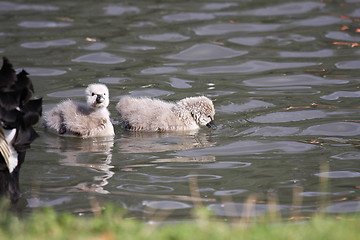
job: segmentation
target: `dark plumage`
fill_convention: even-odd
[[[19,175],[21,164],[24,162],[26,150],[38,135],[35,131],[32,126],[37,123],[42,113],[42,98],[38,99],[30,100],[34,91],[31,80],[27,77],[28,73],[24,70],[17,74],[14,70],[12,65],[7,58],[3,57],[3,65],[0,71],[0,195],[7,195],[14,204],[18,199],[20,194],[19,187]]]

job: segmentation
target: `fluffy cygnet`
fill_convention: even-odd
[[[75,102],[71,100],[67,100],[59,104],[54,108],[44,114],[45,127],[56,131],[60,134],[70,133],[71,134],[83,137],[101,137],[114,135],[114,129],[110,119],[110,114],[107,108],[109,104],[109,92],[107,87],[102,84],[91,84],[85,89],[86,100],[86,104]]]
[[[121,98],[116,107],[121,116],[123,122],[126,128],[133,131],[168,131],[191,130],[195,130],[199,128],[199,125],[208,127],[214,129],[216,129],[214,122],[215,109],[213,103],[209,98],[202,96],[185,98],[174,103],[170,102],[166,102],[158,99],[153,99],[145,97],[141,98],[135,98],[130,96],[126,96]]]

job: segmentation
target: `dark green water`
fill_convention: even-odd
[[[252,215],[259,215],[268,212],[268,201],[276,195],[279,210],[283,216],[290,216],[295,209],[303,216],[319,210],[334,214],[359,211],[360,145],[359,71],[360,65],[360,1],[193,1],[33,1],[0,1],[0,54],[9,58],[17,69],[25,68],[31,75],[38,96],[43,96],[45,111],[62,100],[69,98],[82,101],[84,87],[93,82],[105,83],[109,87],[111,96],[110,110],[115,126],[116,135],[114,139],[82,139],[57,136],[46,132],[40,123],[36,128],[40,135],[28,152],[21,174],[22,197],[17,206],[27,212],[43,206],[51,206],[60,211],[69,211],[80,214],[87,214],[110,202],[126,208],[133,216],[151,221],[152,215],[170,212],[174,219],[186,219],[196,204],[193,197],[201,197],[203,205],[207,206],[220,216],[243,216],[248,197],[257,198]],[[135,96],[149,96],[174,101],[188,96],[205,95],[215,102],[217,130],[201,129],[197,134],[173,133],[131,133],[123,131],[118,124],[119,118],[114,107],[120,97],[129,94]],[[195,190],[190,190],[189,182],[196,182]],[[326,204],[321,206],[321,199],[326,199]]]

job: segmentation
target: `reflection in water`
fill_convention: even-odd
[[[126,132],[122,138],[118,141],[117,146],[122,152],[127,153],[139,153],[156,152],[173,151],[190,149],[194,148],[209,147],[213,146],[217,143],[210,140],[208,135],[204,133],[190,132],[137,132]]]
[[[108,184],[109,179],[115,174],[110,170],[114,167],[111,165],[112,157],[112,149],[114,144],[113,137],[84,139],[73,137],[59,137],[47,136],[45,141],[50,147],[47,148],[47,152],[57,153],[63,157],[60,161],[59,159],[60,164],[65,166],[82,167],[88,168],[97,171],[100,175],[94,177],[94,182],[90,183],[88,182],[80,183],[67,189],[68,192],[78,192],[76,191],[94,192],[106,194],[109,192],[103,188]]]

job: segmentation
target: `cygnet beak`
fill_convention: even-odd
[[[208,124],[206,124],[207,127],[213,129],[213,130],[217,129],[217,127],[212,119]]]
[[[97,104],[102,103],[106,100],[105,99],[102,95],[97,95],[96,100],[96,102]]]

